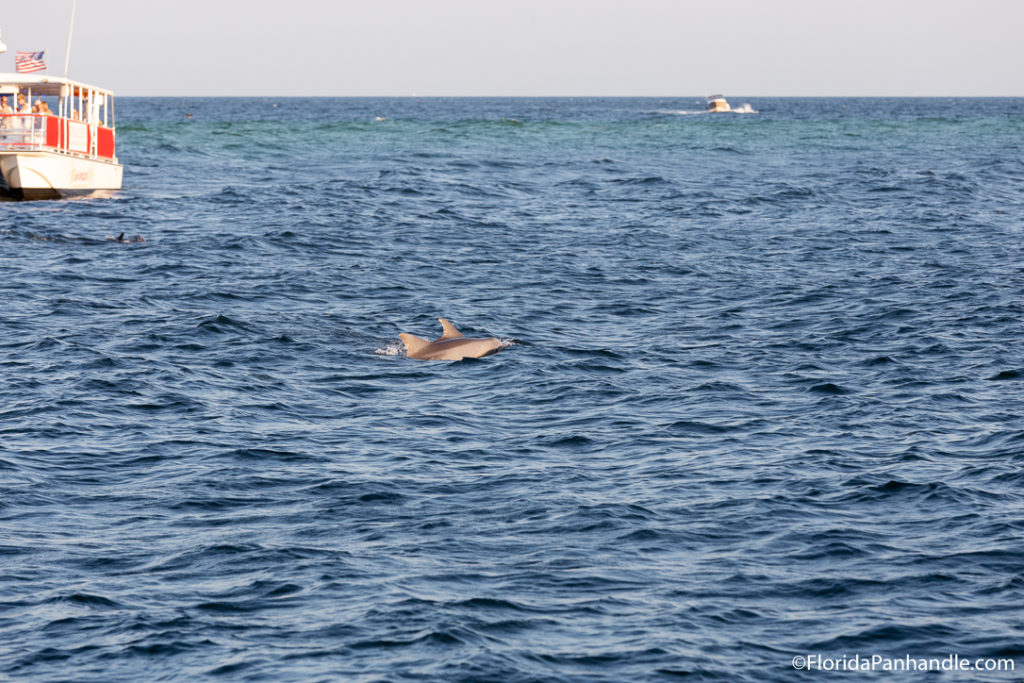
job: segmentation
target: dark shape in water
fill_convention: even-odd
[[[144,237],[140,235],[136,235],[126,238],[124,231],[117,236],[108,235],[105,240],[120,243],[141,243],[146,241]]]

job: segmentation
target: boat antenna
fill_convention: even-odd
[[[75,11],[77,3],[77,0],[72,0],[72,6],[71,19],[69,27],[68,38],[65,59],[64,77],[66,78],[68,74],[72,36],[74,23]]]

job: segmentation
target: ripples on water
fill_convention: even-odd
[[[1022,351],[1022,100],[756,100],[754,116],[678,116],[701,105],[690,100],[124,100],[118,108],[126,187],[115,199],[0,204],[0,559],[0,669],[21,680],[79,680],[659,680],[692,673],[694,680],[789,679],[794,654],[1020,657],[1024,616]],[[399,331],[435,337],[443,315],[466,332],[514,342],[497,356],[458,363],[415,362],[400,354]],[[145,236],[141,244],[108,243],[120,232]]]

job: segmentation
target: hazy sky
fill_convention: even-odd
[[[1024,95],[1024,0],[380,0],[157,0],[78,0],[69,76],[114,90],[118,95],[199,95],[452,96],[457,95],[700,96],[713,91],[740,96],[919,95]],[[0,71],[13,71],[14,51],[48,49],[49,74],[62,76],[71,0],[1,0],[0,29],[9,52],[0,56]]]

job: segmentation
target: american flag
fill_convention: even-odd
[[[44,58],[45,51],[30,52],[18,51],[15,58],[16,70],[19,73],[27,73],[45,70],[46,66]]]

